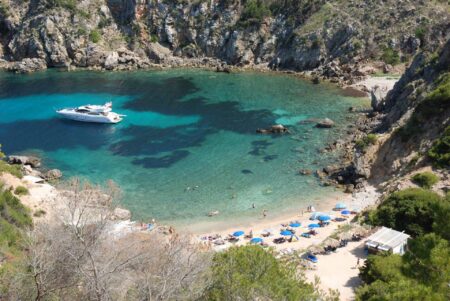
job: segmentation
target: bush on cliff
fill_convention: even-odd
[[[100,33],[96,30],[92,30],[89,35],[89,37],[90,41],[94,43],[98,43],[100,41],[101,37]]]
[[[388,47],[385,47],[382,54],[382,59],[386,64],[395,65],[399,64],[400,62],[400,58],[398,52],[392,48]]]
[[[29,192],[27,188],[23,186],[17,186],[15,190],[14,191],[15,194],[20,196],[21,195],[25,195],[29,194]]]
[[[8,173],[13,175],[19,178],[23,178],[23,174],[19,165],[11,165],[5,162],[0,160],[0,174],[4,173]]]
[[[419,173],[414,175],[412,178],[413,182],[420,186],[421,187],[428,189],[429,189],[435,184],[439,181],[439,177],[434,174],[435,173],[429,172],[422,172],[424,173]]]
[[[441,168],[450,167],[450,125],[445,130],[441,137],[435,141],[432,147],[429,151],[428,154],[431,159],[436,167]]]
[[[243,10],[240,21],[241,25],[246,26],[246,25],[259,24],[263,21],[265,17],[267,17],[271,15],[271,11],[270,10],[263,1],[259,0],[249,0],[245,2]]]
[[[76,10],[77,1],[75,0],[46,0],[46,7],[48,8],[52,8],[59,7],[72,11],[72,12]]]
[[[355,143],[357,147],[363,150],[369,146],[370,145],[375,145],[378,139],[376,135],[371,133],[361,139],[357,140]]]

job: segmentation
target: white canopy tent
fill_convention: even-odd
[[[382,228],[368,238],[365,244],[368,247],[369,251],[375,251],[373,252],[382,251],[390,251],[395,254],[403,255],[405,252],[407,241],[410,236],[409,235],[386,227],[382,227]]]

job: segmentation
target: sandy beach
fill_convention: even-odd
[[[210,242],[207,238],[213,236],[219,236],[224,238],[238,230],[243,231],[248,234],[252,231],[254,237],[261,237],[268,246],[272,247],[281,254],[293,254],[294,252],[303,253],[311,246],[320,244],[341,227],[350,224],[351,216],[345,221],[338,222],[332,221],[328,226],[317,228],[317,235],[310,238],[300,237],[296,241],[279,244],[274,244],[273,239],[281,237],[280,230],[293,221],[297,221],[301,223],[301,227],[295,228],[296,234],[300,234],[308,231],[308,224],[318,222],[309,220],[312,213],[305,210],[302,215],[301,211],[288,216],[280,217],[273,219],[269,217],[255,221],[251,226],[229,228],[222,231],[199,234],[195,235],[196,239],[202,243],[209,246],[216,251],[220,251],[235,245],[245,245],[250,243],[250,239],[241,236],[238,242],[233,243],[227,242],[222,245],[216,245]],[[362,240],[357,242],[349,242],[346,247],[340,248],[328,255],[318,255],[318,263],[314,264],[314,269],[306,271],[306,278],[313,283],[316,275],[322,280],[319,285],[322,290],[336,289],[339,291],[341,300],[352,300],[354,296],[354,288],[360,284],[358,276],[359,270],[355,267],[359,257],[361,266],[365,258]],[[361,210],[374,205],[379,198],[379,194],[374,187],[368,186],[363,190],[338,201],[346,204],[348,209],[357,208]],[[341,217],[340,212],[332,210],[336,204],[336,199],[328,199],[316,204],[316,211],[336,217]],[[261,235],[265,229],[270,229],[274,231],[274,234],[266,238]],[[336,276],[338,272],[339,277]]]

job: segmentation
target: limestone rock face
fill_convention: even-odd
[[[400,58],[413,56],[423,49],[433,52],[444,42],[448,32],[449,13],[443,6],[425,1],[406,0],[401,2],[390,0],[382,1],[315,1],[312,5],[302,1],[293,6],[291,2],[283,2],[276,11],[272,10],[264,17],[247,16],[245,1],[184,1],[114,0],[77,0],[75,10],[56,5],[49,7],[46,1],[7,0],[9,4],[0,15],[0,25],[2,32],[0,43],[0,58],[9,61],[21,61],[26,58],[44,59],[48,67],[86,67],[94,69],[123,70],[144,68],[155,62],[164,66],[199,65],[205,58],[206,65],[215,60],[242,67],[265,66],[276,69],[285,69],[301,71],[312,71],[317,78],[333,78],[335,82],[351,84],[353,80],[366,74],[358,65],[376,57],[381,57],[385,48],[390,47]],[[429,20],[426,30],[418,37],[415,29],[421,26],[423,18]],[[127,48],[128,54],[122,55],[118,49]],[[392,31],[393,25],[398,30]]]
[[[377,86],[376,86],[370,91],[371,101],[371,106],[374,111],[381,111],[384,103],[384,101],[388,92],[387,90],[383,90],[381,87]]]
[[[19,73],[29,73],[41,70],[43,70],[47,69],[47,64],[45,60],[37,58],[26,58],[22,60],[14,63],[8,66],[8,70]]]
[[[105,60],[104,65],[105,69],[108,70],[112,70],[117,67],[117,66],[119,62],[119,55],[116,51],[112,51],[114,52],[109,53]]]

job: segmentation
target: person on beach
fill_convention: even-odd
[[[264,219],[267,215],[267,209],[264,209],[262,213]]]
[[[255,203],[252,203],[252,208],[255,209],[256,208]]]

